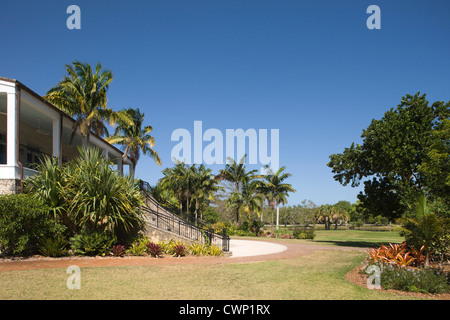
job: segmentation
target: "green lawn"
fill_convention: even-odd
[[[315,243],[324,244],[330,244],[340,246],[370,247],[379,246],[382,242],[383,244],[394,243],[400,243],[404,241],[404,238],[400,236],[398,231],[374,231],[352,230],[316,230],[316,237],[314,240]]]
[[[404,238],[399,235],[399,231],[379,231],[357,230],[332,230],[316,229],[316,238],[313,240],[289,240],[292,242],[298,242],[311,244],[339,246],[362,247],[375,247],[380,246],[381,243],[385,244],[392,243],[400,243],[404,241]],[[274,232],[279,235],[285,233],[292,233],[292,228],[285,228],[281,227],[279,231]],[[250,237],[239,237],[241,239],[250,239]],[[253,239],[258,239],[255,237],[251,237]],[[276,238],[275,241],[280,240]]]
[[[285,260],[232,264],[147,266],[87,268],[81,268],[81,290],[68,290],[65,283],[69,276],[64,269],[39,270],[0,272],[0,299],[174,299],[271,299],[275,300],[286,299],[406,299],[402,297],[358,287],[347,282],[344,277],[346,273],[361,263],[365,256],[365,252],[357,251],[323,250],[310,255]],[[397,232],[389,231],[335,230],[316,230],[316,240],[294,240],[272,239],[279,242],[302,243],[341,246],[374,246],[380,243],[399,242],[403,240]]]
[[[150,266],[81,268],[81,290],[70,290],[66,288],[67,273],[65,269],[54,269],[4,272],[0,273],[1,292],[0,299],[174,299],[294,299],[404,299],[404,298],[359,287],[348,283],[344,278],[346,273],[361,262],[364,256],[362,252],[326,250],[309,255],[292,259],[254,263],[234,264]]]
[[[56,269],[0,272],[0,299],[174,299],[225,299],[274,299],[406,299],[403,297],[371,290],[350,284],[344,277],[346,273],[361,263],[365,256],[363,251],[322,250],[310,255],[283,260],[233,264],[141,266],[88,268],[81,268],[81,290],[68,290],[65,283],[69,276],[64,269]],[[275,241],[333,245],[352,245],[373,244],[381,242],[402,242],[397,232],[383,232],[348,230],[318,230],[316,240],[287,240],[277,239]]]

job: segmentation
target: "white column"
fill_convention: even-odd
[[[121,156],[120,155],[117,161],[117,166],[118,172],[121,174],[119,175],[123,175],[123,160]]]
[[[18,136],[18,111],[16,93],[7,93],[7,166],[17,166]]]
[[[60,158],[61,156],[60,152],[61,140],[62,139],[61,134],[61,119],[59,116],[57,119],[53,119],[52,128],[52,153],[53,157],[57,157]]]

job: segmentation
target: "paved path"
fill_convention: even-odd
[[[200,264],[233,263],[242,263],[293,258],[313,253],[319,250],[360,250],[365,251],[365,248],[357,248],[303,244],[283,243],[267,240],[242,240],[232,239],[230,243],[230,248],[233,254],[229,257],[189,256],[178,258],[167,256],[163,258],[137,257],[133,256],[120,258],[112,257],[73,257],[51,258],[31,258],[13,261],[0,259],[0,271],[6,271],[40,269],[67,268],[68,266],[75,265],[81,267],[101,267],[151,265]]]
[[[230,239],[230,250],[232,254],[231,258],[244,257],[264,255],[278,253],[287,250],[287,248],[285,245],[263,241],[244,240]]]

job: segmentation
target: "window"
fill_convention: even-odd
[[[6,164],[6,135],[0,133],[0,164]]]

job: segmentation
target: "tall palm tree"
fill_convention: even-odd
[[[117,125],[114,135],[108,136],[105,140],[112,144],[118,144],[124,146],[125,150],[123,155],[124,159],[129,158],[132,164],[130,176],[134,178],[137,163],[140,157],[141,152],[145,155],[149,155],[159,165],[161,165],[161,161],[157,152],[153,148],[155,144],[154,137],[149,134],[153,131],[152,126],[147,126],[143,127],[144,115],[139,109],[127,108],[129,109],[122,110],[118,112],[120,116],[117,119]],[[128,118],[132,120],[132,125],[128,122]]]
[[[191,168],[193,174],[192,189],[192,196],[195,202],[195,223],[198,224],[198,211],[201,210],[201,218],[202,218],[203,209],[208,201],[212,201],[215,193],[222,188],[218,186],[218,181],[212,173],[212,169],[206,169],[206,167],[202,164],[197,168],[194,163]]]
[[[164,177],[160,179],[160,182],[159,182],[164,189],[172,193],[176,198],[178,203],[179,211],[180,216],[183,216],[183,202],[187,194],[186,190],[188,186],[188,182],[189,168],[184,162],[177,162],[174,167],[164,169],[162,173],[163,173]],[[185,211],[188,212],[188,207]]]
[[[219,172],[218,178],[224,180],[228,181],[232,183],[234,187],[232,193],[238,194],[242,192],[243,183],[247,179],[251,180],[260,177],[255,174],[258,170],[252,170],[247,172],[244,164],[246,156],[245,154],[242,159],[237,164],[233,159],[229,158],[224,170],[223,168]],[[236,208],[236,222],[239,223],[239,210],[240,209]]]
[[[71,143],[78,129],[84,138],[87,145],[91,131],[100,137],[108,134],[106,126],[104,122],[107,121],[113,126],[118,116],[113,110],[107,107],[107,94],[113,75],[111,71],[103,69],[102,65],[98,62],[93,71],[91,64],[75,61],[70,65],[65,65],[67,74],[64,77],[58,84],[48,90],[44,98],[75,119],[75,123],[73,127],[73,131],[70,143]]]
[[[249,221],[252,214],[255,213],[259,216],[261,212],[261,207],[262,199],[257,189],[259,185],[258,180],[252,180],[248,178],[244,178],[242,182],[241,192],[233,192],[227,202],[227,207],[235,207],[239,215],[245,216],[247,221]]]
[[[275,205],[277,209],[276,224],[276,228],[278,231],[279,225],[279,205],[287,203],[288,193],[297,191],[290,185],[282,182],[292,175],[289,173],[283,173],[286,167],[282,166],[275,174],[266,164],[265,168],[267,173],[264,177],[264,180],[260,182],[259,190],[266,195],[268,201],[272,208],[272,234],[273,232],[273,213]]]

